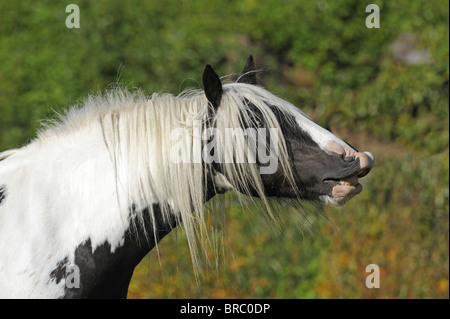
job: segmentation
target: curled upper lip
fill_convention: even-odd
[[[338,182],[341,181],[345,181],[354,178],[361,178],[367,175],[371,170],[374,164],[374,156],[369,152],[362,152],[364,153],[359,153],[355,156],[349,161],[346,162],[350,164],[342,170],[339,175],[329,176],[323,179],[324,182],[329,181],[334,181]]]
[[[338,182],[347,180],[352,179],[355,177],[358,178],[360,177],[361,171],[359,167],[359,165],[352,165],[352,166],[344,170],[344,172],[340,175],[329,176],[323,179],[323,182],[332,181]],[[357,161],[354,162],[357,163]]]

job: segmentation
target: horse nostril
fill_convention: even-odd
[[[358,178],[364,177],[365,176],[370,172],[371,168],[365,168],[361,170],[357,175]]]
[[[362,153],[358,153],[357,156],[360,160],[361,169],[359,173],[356,175],[360,178],[365,176],[369,173],[373,166],[375,160],[373,154],[369,152],[364,152]]]

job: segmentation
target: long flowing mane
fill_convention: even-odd
[[[124,89],[116,88],[103,95],[91,95],[82,105],[72,107],[55,122],[39,133],[36,143],[40,144],[59,136],[76,134],[77,130],[93,125],[102,135],[114,168],[116,194],[126,193],[124,203],[117,197],[117,208],[132,207],[137,212],[147,211],[155,229],[156,218],[152,203],[158,204],[164,220],[176,219],[177,223],[182,223],[190,247],[194,269],[198,266],[197,238],[207,239],[205,216],[207,209],[205,205],[208,188],[220,188],[233,189],[232,185],[240,185],[240,192],[235,192],[241,204],[256,201],[250,196],[250,187],[256,190],[260,199],[259,204],[260,210],[268,213],[268,219],[275,219],[274,209],[285,211],[287,206],[298,215],[302,216],[303,205],[297,200],[290,200],[289,205],[276,204],[264,195],[263,187],[257,165],[253,163],[230,163],[224,166],[228,177],[225,181],[222,175],[211,179],[206,178],[211,172],[211,166],[203,163],[174,163],[171,159],[171,147],[174,143],[172,132],[178,127],[192,133],[182,139],[183,153],[195,156],[195,152],[201,151],[197,146],[203,143],[201,134],[197,134],[195,125],[201,124],[197,129],[207,129],[208,125],[212,125],[220,131],[229,128],[241,128],[251,121],[253,115],[249,111],[248,104],[252,104],[269,128],[280,129],[281,124],[268,106],[276,107],[279,112],[289,114],[295,107],[258,86],[239,83],[225,84],[220,108],[216,113],[212,122],[208,120],[208,102],[203,91],[193,90],[184,92],[178,96],[167,94],[153,94],[149,99],[141,92],[131,93]],[[278,156],[281,170],[286,178],[286,182],[295,187],[291,166],[283,136],[280,132]],[[223,142],[219,147],[224,153],[234,151],[229,149],[230,143]],[[144,216],[138,213],[134,221],[143,222]],[[150,237],[157,234],[145,234]]]

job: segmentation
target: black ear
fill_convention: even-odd
[[[221,98],[223,93],[222,84],[219,77],[215,72],[212,67],[208,63],[204,70],[202,79],[206,97],[215,109],[220,105]]]
[[[242,72],[242,74],[237,81],[237,82],[241,83],[244,83],[256,85],[257,83],[255,68],[253,56],[250,54],[247,59],[245,66]]]

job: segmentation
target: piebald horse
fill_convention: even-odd
[[[249,55],[242,74],[235,83],[224,84],[209,64],[203,71],[203,90],[192,90],[179,95],[155,94],[149,97],[140,92],[131,93],[123,89],[114,89],[102,95],[90,96],[80,105],[73,106],[57,120],[47,124],[33,141],[21,148],[0,152],[0,298],[125,298],[134,268],[147,253],[175,227],[182,224],[191,250],[193,264],[197,264],[196,241],[205,231],[206,203],[216,195],[232,190],[240,197],[258,198],[272,218],[277,215],[276,206],[270,204],[280,198],[342,205],[363,189],[357,180],[371,171],[375,157],[369,152],[360,152],[308,118],[296,107],[257,85],[256,73],[253,58]]]

